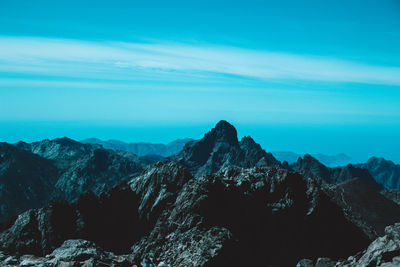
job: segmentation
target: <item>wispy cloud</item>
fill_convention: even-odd
[[[128,75],[132,77],[146,75],[150,78],[154,75],[166,74],[203,75],[207,78],[207,73],[242,76],[262,79],[301,80],[337,82],[349,82],[394,85],[400,85],[400,68],[387,66],[377,66],[348,61],[339,60],[334,58],[302,55],[216,46],[152,43],[153,44],[110,42],[91,42],[76,40],[38,38],[28,37],[0,37],[0,72],[37,73],[48,75],[59,75],[75,77],[79,76],[90,77],[120,78]]]

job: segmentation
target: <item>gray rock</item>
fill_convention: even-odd
[[[361,253],[354,256],[352,261],[341,261],[337,263],[337,266],[355,267],[358,266],[399,266],[400,250],[400,222],[393,225],[386,227],[384,236],[378,238],[370,244],[368,248]]]
[[[314,267],[314,262],[312,260],[308,259],[304,259],[300,260],[297,264],[296,267]]]
[[[316,264],[316,266],[314,267],[334,267],[336,263],[332,259],[328,258],[318,258]]]

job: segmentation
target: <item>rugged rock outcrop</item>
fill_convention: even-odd
[[[51,253],[43,257],[32,255],[21,255],[23,256],[10,255],[0,251],[0,266],[39,266],[43,267],[64,266],[78,266],[95,267],[95,266],[129,267],[136,266],[131,256],[129,255],[115,255],[114,253],[105,251],[94,243],[92,242],[80,239],[76,239],[72,240],[67,240],[58,248]]]
[[[244,169],[237,167],[230,167],[217,174],[189,180],[182,189],[170,209],[164,210],[151,233],[132,247],[135,259],[149,266],[156,266],[161,262],[176,266],[293,266],[305,255],[315,259],[323,255],[335,258],[346,257],[366,247],[369,243],[368,238],[356,227],[345,218],[340,208],[331,202],[315,183],[305,180],[298,174],[275,168],[260,168]]]
[[[48,203],[59,174],[58,168],[55,165],[54,161],[46,159],[34,154],[20,150],[10,144],[4,143],[0,143],[0,222],[4,221],[28,209],[41,207]]]
[[[225,121],[220,121],[212,130],[205,134],[203,138],[199,140],[195,140],[187,143],[182,151],[176,155],[169,157],[168,160],[178,162],[189,169],[195,177],[199,177],[203,175],[215,173],[224,168],[233,165],[247,168],[257,166],[280,166],[280,162],[275,159],[272,154],[266,152],[250,137],[245,137],[239,142],[237,138],[237,134],[236,130],[232,125]]]
[[[348,262],[342,262],[339,266],[383,266],[389,267],[393,266],[399,266],[400,262],[400,223],[396,223],[395,225],[386,227],[385,231],[385,235],[376,239],[367,249],[360,254],[355,256]]]
[[[372,157],[365,163],[356,165],[357,167],[366,169],[375,179],[378,183],[382,184],[385,188],[390,189],[400,189],[400,166],[390,161],[380,157]]]
[[[353,166],[351,163],[343,167],[329,168],[324,165],[310,155],[305,153],[304,158],[299,158],[295,164],[290,165],[290,169],[297,171],[301,173],[306,177],[312,178],[317,180],[324,184],[336,184],[341,183],[354,178],[359,178],[364,180],[372,185],[378,189],[383,189],[383,187],[378,183],[374,179],[367,170]]]
[[[372,240],[376,239],[378,236],[382,236],[386,227],[400,221],[400,206],[385,197],[373,186],[362,179],[358,178],[352,179],[337,185],[324,185],[324,191],[331,199],[334,202],[343,209],[344,213],[348,219],[354,223]]]
[[[400,266],[400,222],[385,228],[385,234],[375,240],[369,245],[367,249],[354,255],[349,257],[345,260],[335,262],[330,259],[325,259],[332,265],[318,265],[318,262],[313,261],[308,259],[304,259],[300,261],[297,265],[299,267],[314,267],[325,266],[348,267],[367,267],[371,266],[384,267],[395,267]]]
[[[175,202],[176,197],[184,184],[193,178],[189,171],[182,166],[174,162],[166,163],[159,162],[145,171],[139,176],[132,179],[130,183],[131,189],[139,196],[140,200],[139,210],[138,210],[140,218],[145,221],[147,226],[152,227],[160,214],[166,207],[166,206]]]

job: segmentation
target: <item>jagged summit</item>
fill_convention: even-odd
[[[206,134],[205,133],[204,139],[211,139],[215,142],[224,142],[232,145],[236,145],[238,143],[237,132],[234,126],[224,120],[220,120],[216,125],[211,131]]]
[[[191,173],[196,177],[217,172],[223,168],[232,165],[243,167],[266,166],[271,166],[275,165],[280,166],[280,162],[275,159],[271,153],[266,153],[250,136],[244,137],[239,143],[237,136],[237,131],[231,124],[223,120],[216,124],[216,126],[204,135],[202,139],[192,141],[186,144],[183,150],[179,153],[168,158],[168,160],[178,162],[190,169]]]

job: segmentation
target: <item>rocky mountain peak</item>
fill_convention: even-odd
[[[234,126],[224,120],[220,120],[216,125],[211,131],[206,134],[205,133],[204,139],[215,142],[227,143],[231,145],[237,145],[238,143],[237,132]]]
[[[200,140],[195,140],[187,143],[181,152],[167,159],[178,162],[189,169],[194,176],[201,176],[207,174],[215,173],[228,166],[233,165],[243,167],[266,166],[280,165],[280,162],[275,159],[271,153],[267,153],[249,136],[244,137],[239,144],[236,130],[232,125],[227,122],[222,120]]]

